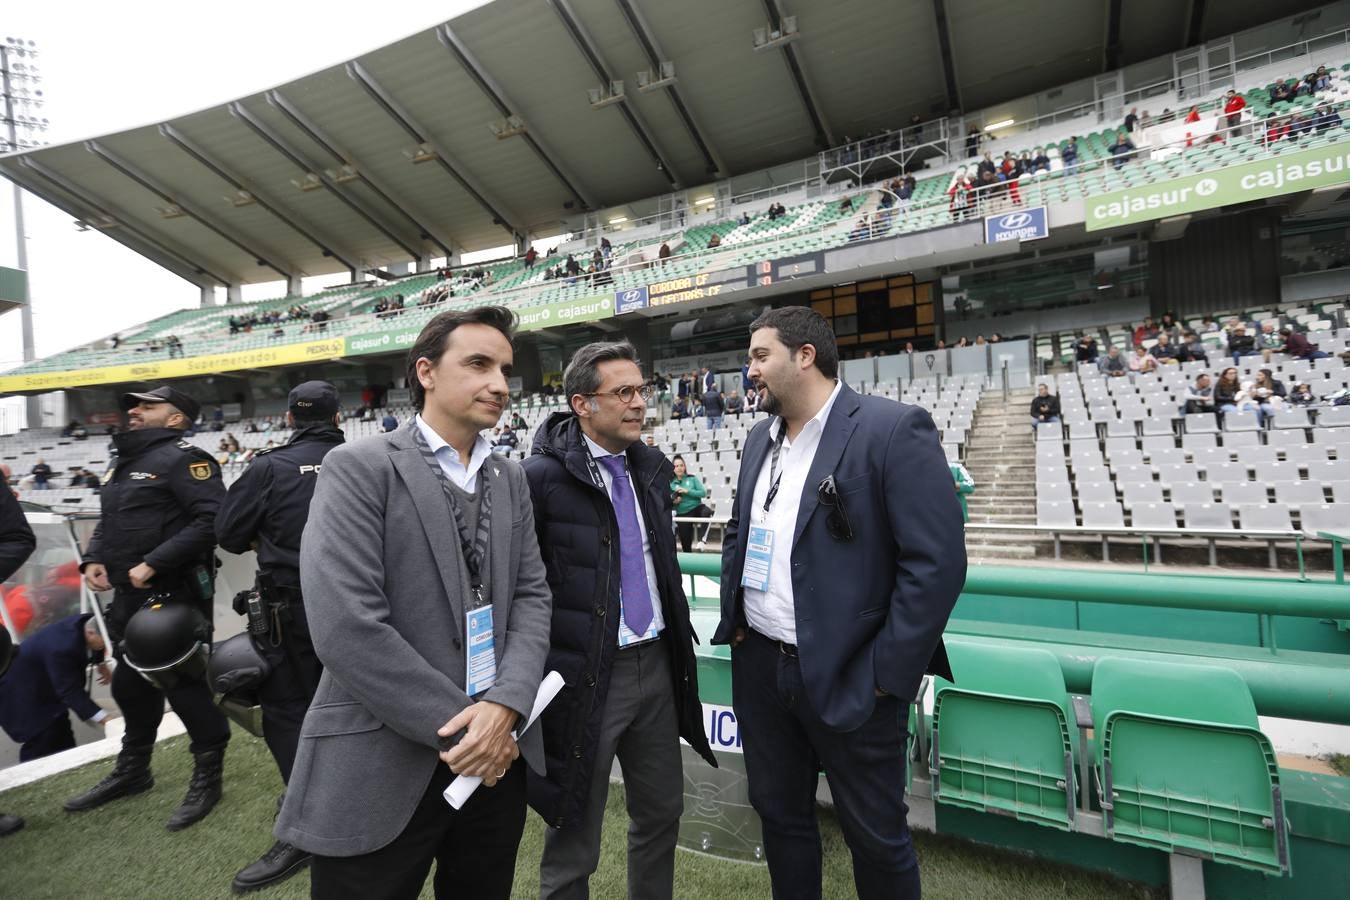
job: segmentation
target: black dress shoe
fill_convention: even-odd
[[[0,813],[0,837],[7,836],[20,830],[25,826],[25,821],[20,817],[15,815]]]
[[[278,883],[287,879],[307,866],[312,858],[310,854],[287,843],[278,841],[259,859],[242,870],[236,875],[232,883],[232,888],[235,893],[245,893]]]

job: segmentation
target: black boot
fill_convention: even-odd
[[[118,798],[141,793],[153,787],[154,782],[149,767],[153,745],[129,745],[124,741],[113,771],[85,793],[71,798],[64,803],[64,809],[70,813],[91,809]]]
[[[232,881],[232,888],[235,893],[244,893],[284,881],[307,866],[312,858],[310,854],[285,842],[277,841],[262,857],[239,872]]]
[[[222,791],[223,749],[195,754],[194,771],[185,797],[166,825],[169,831],[178,831],[184,829],[204,818],[220,800]]]
[[[0,813],[0,837],[7,836],[20,830],[24,827],[25,822],[21,817],[10,814]]]

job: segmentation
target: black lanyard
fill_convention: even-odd
[[[489,533],[491,508],[489,496],[489,485],[485,461],[477,473],[479,501],[477,522],[471,532],[454,494],[449,477],[440,466],[439,461],[433,457],[434,471],[440,482],[454,520],[460,541],[461,549],[476,607],[483,604],[481,569],[486,558],[487,544],[485,537]]]
[[[778,471],[778,467],[781,450],[786,436],[786,420],[780,419],[780,428],[773,445],[770,463],[770,487],[763,505],[763,512],[768,513],[779,491],[782,473]]]

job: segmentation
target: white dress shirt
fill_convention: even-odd
[[[784,439],[779,458],[778,471],[781,475],[779,490],[769,511],[763,507],[771,485],[772,448],[765,456],[749,505],[741,507],[739,529],[744,532],[751,527],[764,527],[774,532],[772,559],[769,568],[768,590],[762,591],[749,587],[744,587],[744,609],[748,626],[761,634],[793,645],[797,643],[791,557],[793,540],[801,498],[805,490],[816,491],[817,485],[807,485],[806,480],[821,440],[823,430],[843,383],[836,383],[835,388],[817,414],[804,425],[795,440]],[[779,415],[769,425],[770,446],[786,424]]]
[[[477,435],[467,466],[462,460],[457,450],[446,441],[418,415],[415,419],[415,423],[422,433],[443,471],[452,482],[463,490],[471,494],[475,492],[478,472],[484,462],[491,454],[491,445],[481,433]]]
[[[597,461],[604,457],[619,455],[624,457],[625,467],[629,472],[637,522],[642,534],[642,551],[644,558],[644,566],[653,609],[653,617],[646,633],[641,636],[636,635],[627,625],[622,616],[622,601],[621,597],[618,645],[624,647],[639,642],[656,638],[664,628],[661,600],[647,528],[641,505],[635,496],[641,487],[633,481],[632,472],[627,468],[626,454],[612,454],[583,434],[589,453],[597,462],[597,468],[603,481],[607,497],[612,498],[612,486],[613,478],[608,468]],[[621,546],[621,552],[631,552]]]

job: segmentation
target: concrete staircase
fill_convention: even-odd
[[[965,464],[976,484],[975,492],[967,496],[970,524],[1035,524],[1035,445],[1027,411],[1034,392],[1028,388],[1010,391],[1006,402],[1001,390],[986,390],[980,398],[968,437]],[[1013,532],[1005,534],[973,531],[967,535],[967,554],[972,561],[989,560],[1032,559],[1037,555],[1034,534]]]

